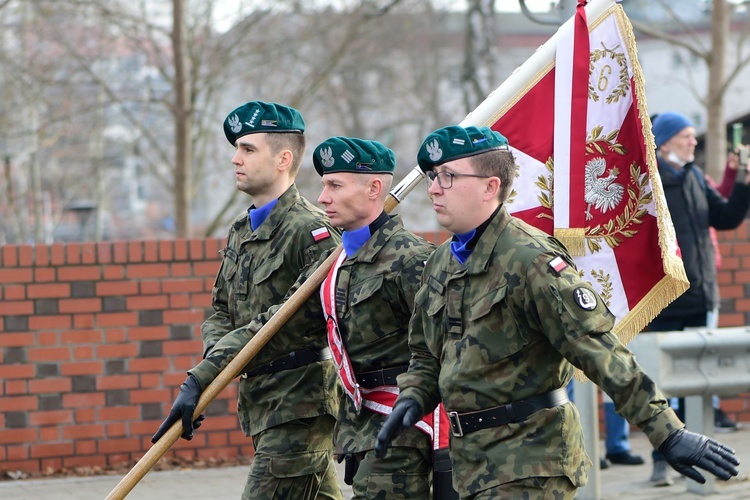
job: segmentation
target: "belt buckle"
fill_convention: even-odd
[[[464,434],[461,425],[458,412],[455,411],[448,412],[448,416],[453,436],[458,437],[463,437]]]

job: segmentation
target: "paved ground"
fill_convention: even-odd
[[[716,493],[707,497],[687,492],[686,479],[676,479],[672,487],[654,488],[647,482],[651,472],[650,446],[646,438],[640,433],[633,433],[630,438],[634,451],[648,458],[644,466],[613,466],[600,472],[600,499],[605,500],[610,499],[665,500],[709,498],[713,500],[727,500],[750,499],[750,426],[746,423],[744,429],[734,433],[717,435],[718,439],[734,447],[740,457],[742,463],[740,476],[727,482],[716,481]],[[135,500],[189,499],[238,500],[244,484],[247,466],[222,468],[153,472],[146,475],[126,498]],[[43,499],[66,500],[100,500],[106,497],[121,480],[122,476],[100,476],[83,478],[39,479],[0,482],[0,500],[32,500]],[[344,486],[347,499],[351,496],[351,488]],[[338,472],[343,478],[343,469]]]

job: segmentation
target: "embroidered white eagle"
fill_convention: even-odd
[[[592,205],[603,213],[615,208],[622,200],[625,189],[623,185],[614,182],[619,173],[618,168],[612,168],[606,176],[604,176],[607,166],[604,158],[595,158],[586,163],[585,168],[585,192],[584,199],[587,204],[586,215],[586,220],[592,220],[591,209]]]

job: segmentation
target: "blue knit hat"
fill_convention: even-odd
[[[665,112],[657,115],[652,125],[652,131],[654,135],[656,147],[658,148],[669,140],[681,131],[687,127],[695,127],[685,116],[678,113],[672,112]]]

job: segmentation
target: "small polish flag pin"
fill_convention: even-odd
[[[559,256],[549,262],[549,266],[558,274],[568,266],[567,262],[561,257]]]
[[[320,241],[326,239],[330,237],[330,234],[328,228],[324,226],[315,230],[311,231],[311,234],[315,242],[319,242]]]

